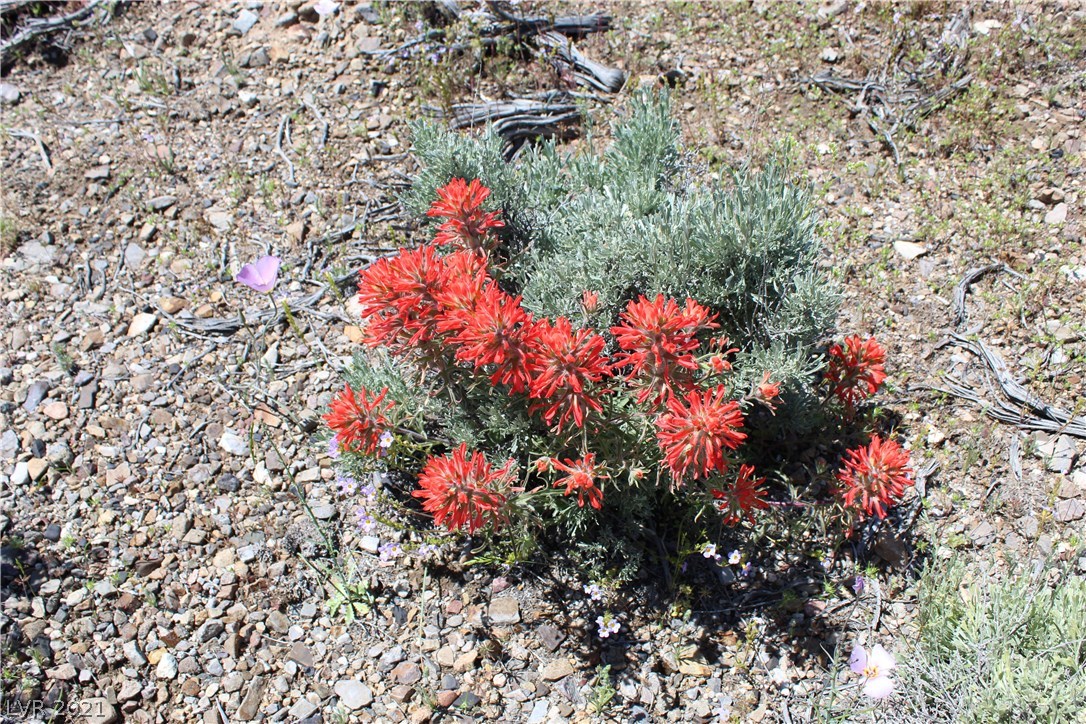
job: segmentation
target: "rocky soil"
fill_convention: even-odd
[[[947,342],[952,332],[976,335],[1000,354],[1014,378],[1047,402],[1080,415],[1086,412],[1086,326],[1084,13],[1072,7],[1022,4],[976,8],[960,34],[972,79],[968,90],[884,142],[851,92],[833,93],[805,81],[822,72],[857,80],[879,71],[891,86],[938,48],[954,8],[916,6],[723,4],[612,5],[613,29],[580,42],[586,54],[629,73],[623,93],[586,102],[601,123],[637,86],[670,82],[691,149],[707,173],[764,157],[781,138],[791,137],[796,166],[819,192],[831,268],[846,290],[840,328],[879,337],[888,346],[892,385],[883,402],[901,415],[917,467],[927,472],[910,537],[883,536],[869,552],[845,545],[816,582],[795,575],[787,556],[761,561],[750,581],[737,583],[739,567],[694,560],[703,590],[668,597],[646,585],[591,598],[572,571],[455,565],[463,551],[448,546],[438,567],[395,552],[398,532],[357,528],[350,497],[339,496],[318,421],[360,336],[339,278],[414,235],[395,198],[413,174],[406,122],[448,102],[547,90],[564,78],[529,58],[454,59],[422,52],[377,56],[414,38],[430,20],[419,6],[351,4],[322,17],[309,2],[134,3],[106,24],[79,31],[61,68],[31,50],[2,78],[3,273],[0,342],[0,479],[3,483],[3,717],[95,722],[380,721],[807,721],[842,666],[836,643],[901,641],[915,605],[907,590],[924,540],[928,555],[1025,558],[1081,555],[1086,479],[1082,438],[992,421],[980,405],[941,392],[956,379],[990,402],[1001,399],[978,356]],[[353,622],[328,605],[334,592],[312,568],[330,564],[320,531],[333,535],[355,582],[366,582],[375,597]],[[266,324],[269,301],[232,281],[241,265],[267,252],[285,259],[276,295],[291,311]],[[1006,263],[972,284],[962,321],[954,320],[954,291],[968,269]],[[620,632],[601,640],[595,618],[606,608],[619,614]],[[854,579],[868,563],[879,570],[860,591]]]

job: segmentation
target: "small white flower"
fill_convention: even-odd
[[[702,551],[702,555],[707,559],[718,561],[721,561],[721,555],[717,553],[717,549],[716,544],[706,544]]]
[[[607,614],[597,617],[596,621],[598,626],[598,634],[600,638],[607,638],[612,634],[617,634],[621,628],[619,622],[612,617],[608,612]]]
[[[583,591],[594,601],[598,601],[602,600],[603,594],[603,589],[597,584],[593,583],[585,586]]]
[[[728,557],[728,563],[731,565],[737,565],[741,562],[742,558],[741,553],[737,550],[733,550]]]
[[[339,4],[330,0],[318,0],[313,7],[314,10],[319,16],[324,17],[334,14],[339,8]]]

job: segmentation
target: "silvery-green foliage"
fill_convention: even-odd
[[[632,298],[660,293],[682,300],[691,297],[715,310],[723,331],[740,350],[737,387],[759,381],[766,370],[782,385],[789,403],[781,416],[800,428],[810,423],[811,384],[820,359],[816,346],[833,324],[838,306],[837,291],[817,266],[820,244],[810,190],[795,181],[784,161],[771,160],[761,170],[737,169],[725,183],[692,180],[681,151],[679,130],[666,96],[646,92],[632,98],[624,118],[613,124],[611,144],[601,152],[562,153],[553,143],[539,144],[512,164],[503,160],[501,139],[491,132],[475,137],[450,132],[428,122],[414,124],[414,147],[422,169],[404,201],[409,209],[421,216],[435,197],[435,189],[455,177],[478,178],[493,191],[488,205],[501,209],[509,227],[503,232],[505,283],[513,285],[533,314],[562,316],[606,330]],[[585,289],[599,294],[599,310],[586,319],[579,306]],[[590,136],[585,147],[598,145]]]

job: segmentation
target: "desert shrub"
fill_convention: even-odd
[[[918,582],[918,633],[911,651],[901,658],[902,721],[954,722],[1084,722],[1086,710],[1086,580],[1055,561],[1016,569],[1002,575],[954,559],[929,565]]]
[[[679,525],[742,525],[776,501],[794,510],[824,508],[847,528],[866,515],[882,517],[908,486],[908,456],[895,441],[877,436],[850,453],[835,480],[816,480],[798,503],[773,478],[772,465],[784,459],[780,443],[812,429],[837,430],[883,382],[885,355],[876,341],[852,337],[825,350],[823,343],[837,311],[837,294],[816,264],[820,247],[810,194],[779,160],[735,172],[725,184],[699,182],[685,162],[666,96],[635,96],[606,149],[564,153],[548,143],[531,150],[518,163],[505,162],[497,136],[465,137],[422,122],[414,127],[415,150],[423,168],[404,201],[409,210],[438,223],[432,242],[377,261],[361,274],[359,295],[367,339],[327,417],[343,469],[357,476],[372,467],[403,474],[404,490],[443,527],[517,544],[549,536],[591,566],[616,569],[621,579],[637,569],[639,548],[628,543],[649,538],[662,550],[656,529]]]

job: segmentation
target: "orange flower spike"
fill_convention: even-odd
[[[847,451],[844,461],[844,467],[838,472],[836,492],[844,507],[858,509],[868,515],[873,515],[881,519],[885,517],[888,510],[902,498],[906,488],[915,484],[910,478],[912,471],[908,452],[904,450],[894,440],[884,440],[875,434],[868,445]]]
[[[885,350],[874,338],[862,339],[858,336],[845,337],[844,344],[833,344],[828,351],[829,358],[824,377],[830,387],[830,393],[838,398],[851,411],[859,402],[875,393],[886,379],[886,375],[884,367],[886,356]]]
[[[337,444],[346,451],[373,454],[377,449],[382,433],[390,429],[390,424],[385,415],[392,410],[392,401],[383,402],[388,391],[386,387],[370,399],[371,394],[363,387],[356,392],[347,384],[330,405],[330,410],[323,418],[331,429],[335,432]]]
[[[667,411],[656,419],[658,441],[675,483],[681,483],[685,477],[705,477],[711,472],[726,469],[725,450],[735,450],[747,437],[741,430],[743,418],[737,401],[726,399],[726,388],[721,385],[705,392],[691,391],[685,399],[673,398],[667,402]]]
[[[453,531],[465,528],[470,534],[488,525],[497,528],[508,520],[506,506],[511,487],[513,461],[509,459],[502,468],[495,470],[482,453],[475,451],[468,456],[466,444],[462,444],[449,455],[429,458],[419,477],[419,488],[411,494],[421,499],[423,509],[433,515],[435,523]]]
[[[769,504],[765,499],[765,493],[764,489],[765,477],[759,478],[754,477],[754,467],[743,463],[740,467],[736,481],[725,489],[710,489],[711,495],[719,501],[717,505],[723,516],[723,522],[727,525],[733,525],[741,521],[744,516],[753,522],[753,510],[769,508]]]
[[[598,510],[602,507],[603,494],[596,484],[596,479],[605,479],[609,477],[601,472],[595,464],[595,457],[594,453],[588,453],[582,458],[575,461],[566,458],[562,463],[552,459],[551,463],[555,469],[568,474],[554,483],[554,487],[566,487],[565,496],[577,493],[579,507],[583,507],[586,499],[591,507]]]
[[[469,183],[461,178],[455,178],[445,186],[435,189],[438,197],[427,212],[427,216],[444,218],[445,222],[438,226],[439,231],[433,242],[439,246],[449,245],[478,252],[487,251],[497,242],[490,235],[490,230],[504,227],[504,223],[498,219],[500,212],[482,212],[482,205],[492,192],[476,178]]]

